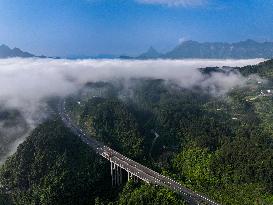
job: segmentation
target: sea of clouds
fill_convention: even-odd
[[[240,67],[247,65],[253,65],[265,60],[263,59],[237,60],[203,60],[199,59],[177,60],[83,60],[47,59],[31,58],[27,59],[19,58],[12,58],[10,59],[4,59],[0,60],[0,106],[6,108],[18,109],[26,119],[31,128],[35,127],[35,123],[37,115],[45,116],[44,109],[45,104],[44,100],[54,96],[63,97],[76,92],[84,85],[88,82],[109,81],[122,79],[128,80],[132,78],[152,78],[170,80],[175,82],[183,88],[190,88],[197,85],[202,87],[219,88],[223,94],[233,87],[243,85],[246,80],[240,73],[233,73],[227,74],[217,73],[205,78],[197,68],[221,66]]]

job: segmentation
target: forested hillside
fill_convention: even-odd
[[[135,204],[142,196],[142,192],[147,192],[145,200],[142,204],[146,204],[145,201],[152,201],[155,193],[158,193],[157,203],[165,203],[182,200],[177,195],[166,190],[151,186],[144,186],[140,184],[127,185],[122,192],[122,187],[118,188],[112,189],[109,163],[103,159],[97,156],[88,146],[83,143],[66,128],[62,124],[61,120],[53,120],[47,122],[35,129],[35,130],[22,145],[20,145],[16,153],[6,161],[5,165],[1,167],[0,174],[1,185],[0,196],[0,204],[7,205],[16,204],[20,205],[33,204],[51,205],[53,204],[64,205],[87,204]],[[164,193],[168,194],[168,198],[163,197]],[[119,197],[119,190],[121,193]]]
[[[75,122],[93,137],[137,161],[146,165],[163,174],[170,176],[189,188],[204,194],[222,204],[232,205],[273,204],[273,113],[272,60],[256,66],[251,66],[233,69],[242,73],[247,79],[244,86],[234,87],[227,93],[219,95],[213,95],[206,88],[196,87],[189,89],[179,87],[176,83],[157,79],[132,79],[129,84],[115,83],[90,83],[78,93],[66,99],[66,109]],[[60,120],[51,120],[36,128],[28,139],[21,145],[13,156],[9,158],[1,169],[0,174],[2,189],[2,199],[14,204],[139,204],[184,204],[183,199],[174,193],[162,188],[140,183],[129,182],[118,188],[112,188],[108,162],[96,155],[64,126]],[[204,70],[205,76],[215,72],[233,72],[231,68],[221,69],[213,68]]]
[[[35,129],[31,136],[21,145],[13,156],[7,160],[1,171],[1,183],[4,191],[11,194],[15,204],[88,204],[92,204],[95,198],[106,191],[109,184],[103,184],[104,180],[107,171],[106,164],[102,159],[96,157],[94,153],[67,129],[63,127],[62,123],[59,120],[47,122]]]

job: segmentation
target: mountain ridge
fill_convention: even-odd
[[[20,49],[16,47],[12,49],[8,46],[4,44],[0,45],[0,58],[6,58],[17,57],[21,57],[26,58],[35,57],[35,55],[28,52],[23,51]]]
[[[259,42],[249,39],[233,43],[219,42],[207,42],[201,43],[197,41],[190,40],[184,41],[175,47],[171,50],[163,54],[159,55],[150,55],[151,52],[155,52],[159,54],[155,49],[151,50],[152,47],[146,52],[136,57],[136,59],[187,59],[193,58],[206,59],[244,59],[259,58],[263,58],[268,59],[273,58],[273,42],[265,41],[267,42]]]
[[[106,54],[97,55],[96,57],[84,56],[80,56],[66,57],[69,59],[129,59],[147,60],[152,59],[247,59],[260,58],[269,59],[273,58],[273,42],[266,41],[264,42],[258,42],[254,40],[248,39],[246,40],[233,43],[221,42],[205,42],[201,43],[197,41],[190,40],[184,41],[175,47],[171,50],[164,53],[159,52],[152,46],[145,52],[137,56],[123,55],[118,56],[114,55]],[[12,49],[8,46],[3,43],[0,47],[0,59],[11,58],[16,57],[29,58],[33,57],[44,58],[54,58],[59,59],[59,57],[48,57],[43,55],[39,56],[33,54],[22,50],[16,47]]]
[[[1,44],[3,45],[0,45],[0,59],[15,58],[17,57],[22,58],[45,58],[60,59],[60,57],[51,57],[43,55],[37,55],[30,53],[26,51],[24,51],[17,47],[11,48],[5,44]]]

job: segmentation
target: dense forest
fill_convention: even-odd
[[[27,134],[29,130],[29,127],[26,121],[22,115],[18,110],[12,109],[7,109],[3,107],[0,106],[0,164],[2,164],[6,158],[7,154],[11,152],[14,149],[16,142],[20,141]]]
[[[109,82],[89,83],[78,93],[67,98],[66,108],[74,121],[93,137],[105,144],[163,174],[171,177],[187,187],[198,192],[203,193],[221,204],[243,205],[256,204],[273,204],[273,80],[273,60],[256,65],[239,68],[208,68],[200,70],[205,75],[220,72],[240,72],[247,80],[245,85],[232,88],[227,94],[213,95],[206,89],[197,86],[191,89],[182,88],[173,82],[159,79],[131,79],[130,84],[125,84],[121,81]],[[56,117],[44,123],[34,130],[24,143],[20,145],[16,153],[7,160],[0,170],[1,190],[0,203],[5,204],[121,204],[185,204],[182,197],[164,188],[131,181],[120,187],[112,188],[108,162],[99,157],[67,129],[63,126],[61,121]]]

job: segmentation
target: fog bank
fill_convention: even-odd
[[[157,78],[174,81],[183,88],[190,88],[197,85],[203,87],[210,88],[212,93],[219,92],[224,93],[233,87],[243,85],[246,79],[238,73],[231,73],[227,75],[220,73],[205,78],[197,68],[205,67],[226,66],[234,67],[239,66],[252,65],[264,61],[263,59],[239,60],[200,60],[196,59],[180,60],[86,60],[65,60],[43,59],[33,58],[33,59],[11,58],[13,59],[4,59],[0,60],[0,103],[1,107],[20,110],[27,123],[33,128],[37,119],[46,117],[46,105],[44,100],[50,97],[55,96],[64,97],[75,92],[81,88],[85,83],[90,82],[117,80],[121,78],[127,80],[131,78]],[[217,86],[218,91],[214,90]]]

